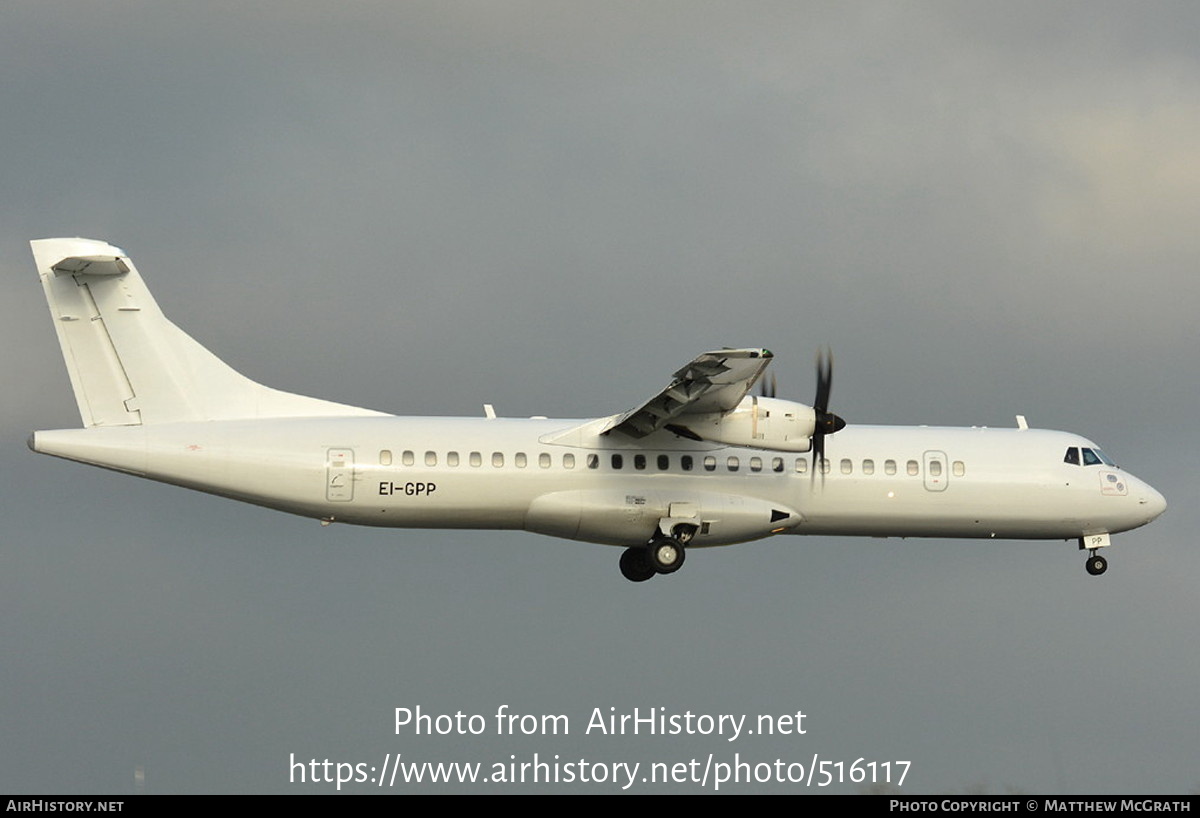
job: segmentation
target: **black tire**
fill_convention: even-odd
[[[1088,558],[1086,565],[1086,570],[1090,575],[1097,576],[1104,574],[1107,569],[1107,560],[1102,556],[1094,555]]]
[[[647,549],[640,547],[632,547],[624,550],[620,558],[619,565],[622,575],[631,582],[643,582],[655,576],[659,571],[650,563]]]
[[[681,568],[686,558],[686,548],[677,540],[673,538],[660,537],[652,541],[649,545],[647,551],[650,565],[660,574],[668,574],[673,573]]]

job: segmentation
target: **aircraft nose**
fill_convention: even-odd
[[[1145,511],[1147,515],[1147,521],[1153,520],[1162,514],[1166,510],[1167,504],[1165,499],[1162,494],[1147,484],[1143,484],[1141,493],[1139,491],[1139,503]]]

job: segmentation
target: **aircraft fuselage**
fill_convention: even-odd
[[[782,533],[920,537],[1075,539],[1092,553],[1085,567],[1093,576],[1104,573],[1108,562],[1096,552],[1109,544],[1109,534],[1146,524],[1166,508],[1155,489],[1113,465],[1096,446],[1073,434],[1025,428],[1008,429],[857,426],[831,412],[832,355],[820,354],[812,405],[776,397],[773,379],[762,379],[775,354],[761,347],[715,349],[693,357],[657,393],[622,413],[590,420],[406,417],[272,389],[236,371],[166,318],[125,251],[103,241],[59,237],[30,243],[84,429],[37,432],[29,439],[33,450],[329,522],[417,528],[512,529],[626,547],[619,564],[623,575],[634,583],[679,570],[691,548],[744,542]]]
[[[132,426],[37,432],[30,445],[37,451],[322,520],[377,526],[479,529],[521,529],[587,541],[629,546],[647,542],[662,518],[690,519],[699,528],[691,547],[742,542],[776,533],[916,537],[1067,539],[1126,530],[1148,523],[1166,507],[1159,492],[1116,466],[1064,463],[1067,448],[1095,446],[1073,433],[1033,429],[854,426],[841,431],[827,452],[827,474],[813,473],[810,455],[693,442],[663,431],[634,442],[612,436],[562,433],[587,428],[587,421],[465,418],[385,418],[293,418]]]

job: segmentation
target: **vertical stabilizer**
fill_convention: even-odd
[[[163,314],[130,260],[121,249],[101,241],[76,238],[34,240],[31,245],[84,425],[88,427],[254,418],[320,416],[376,416],[384,413],[269,389],[241,375],[169,321]]]

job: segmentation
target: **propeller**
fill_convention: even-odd
[[[836,432],[845,427],[846,423],[844,419],[828,411],[828,404],[831,390],[833,361],[831,350],[827,349],[818,352],[817,361],[817,388],[813,406],[815,414],[815,426],[812,439],[813,463],[813,480],[817,470],[821,468],[825,453],[825,437]],[[822,471],[822,480],[824,480],[824,471]]]
[[[777,395],[777,384],[775,375],[773,372],[768,379],[764,378],[759,382],[760,390],[760,396],[766,398],[775,398]]]

